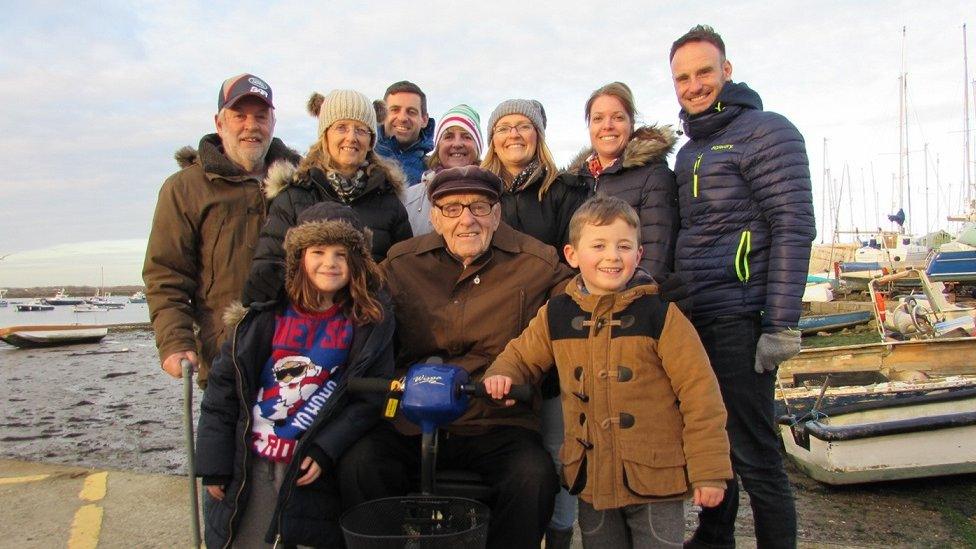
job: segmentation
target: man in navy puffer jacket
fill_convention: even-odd
[[[680,226],[675,253],[676,269],[689,283],[694,300],[693,319],[719,381],[728,414],[727,428],[732,448],[733,467],[750,497],[759,548],[796,546],[796,516],[792,493],[782,462],[774,419],[774,386],[777,366],[800,350],[800,335],[796,332],[815,226],[808,162],[802,135],[784,116],[763,110],[760,96],[744,84],[731,82],[732,66],[726,58],[723,39],[708,26],[697,26],[672,44],[671,69],[685,132],[689,140],[678,153],[675,167],[679,199]],[[701,511],[696,535],[685,545],[695,547],[734,547],[734,527],[739,501],[737,482],[732,480],[722,505]]]

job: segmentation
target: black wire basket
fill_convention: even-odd
[[[379,499],[360,504],[344,514],[340,522],[348,549],[358,549],[485,548],[489,515],[489,507],[477,501],[463,498],[430,496],[408,496]]]

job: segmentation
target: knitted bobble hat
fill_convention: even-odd
[[[497,106],[490,116],[488,123],[488,127],[489,133],[493,133],[498,120],[505,116],[513,114],[519,114],[527,117],[533,124],[537,132],[544,137],[546,124],[546,118],[540,102],[536,100],[516,99],[511,99],[503,102]]]
[[[307,106],[310,114],[319,118],[318,135],[320,136],[336,121],[346,119],[358,121],[364,124],[375,137],[377,125],[376,111],[371,101],[362,93],[352,90],[334,90],[325,96],[315,92],[310,98]]]
[[[483,138],[480,129],[480,118],[477,112],[472,108],[465,104],[460,104],[448,110],[441,118],[435,134],[435,144],[439,142],[446,130],[452,127],[458,127],[468,132],[474,139],[476,145],[477,155],[480,159],[483,148]]]

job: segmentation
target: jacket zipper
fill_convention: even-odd
[[[747,283],[750,277],[750,273],[748,261],[748,257],[751,251],[751,231],[746,230],[741,233],[739,245],[737,249],[735,260],[735,268],[737,277],[741,283]]]
[[[247,441],[247,436],[251,431],[251,413],[245,413],[244,445],[245,451],[243,457],[243,469],[244,473],[241,484],[235,496],[235,508],[230,518],[230,522],[228,526],[228,537],[224,549],[230,548],[234,537],[234,520],[240,508],[240,497],[245,488],[248,476],[248,464],[250,453]],[[243,373],[236,359],[236,353],[239,336],[240,325],[244,318],[242,317],[235,326],[234,335],[231,345],[231,354],[237,376],[237,382],[238,396],[239,400],[242,404],[247,402],[244,394],[243,385]]]
[[[699,194],[698,190],[699,188],[699,177],[698,172],[704,153],[699,153],[694,164],[693,169],[693,197],[697,198]]]

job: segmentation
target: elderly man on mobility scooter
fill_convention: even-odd
[[[408,366],[434,358],[463,367],[476,381],[510,340],[517,337],[554,290],[574,273],[557,259],[556,250],[501,223],[499,199],[503,187],[500,178],[475,166],[442,170],[429,185],[431,220],[436,232],[406,240],[392,247],[381,267],[386,275],[395,306],[397,327],[397,369],[401,376]],[[438,451],[438,467],[469,470],[479,473],[492,490],[488,547],[538,547],[550,517],[558,484],[552,462],[539,436],[538,414],[528,405],[520,404],[507,408],[486,400],[476,398],[462,417],[443,428]],[[338,475],[345,506],[350,507],[368,500],[407,494],[420,461],[420,436],[417,427],[399,419],[381,424],[352,446],[340,459]]]

